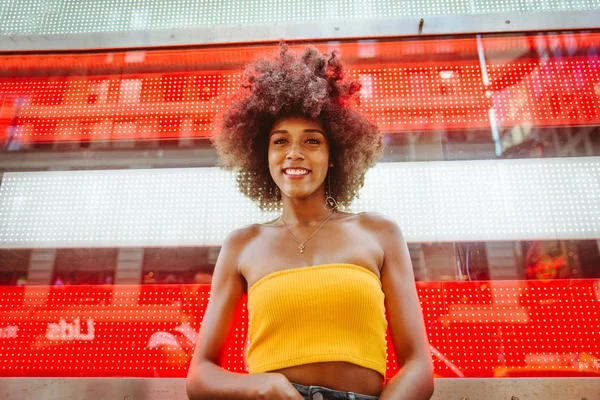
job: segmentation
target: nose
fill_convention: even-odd
[[[286,159],[293,160],[304,159],[304,155],[303,154],[299,143],[293,143],[290,147],[286,157],[288,158]]]

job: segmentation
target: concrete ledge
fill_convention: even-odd
[[[147,379],[117,378],[0,378],[0,399],[41,400],[186,400],[185,379],[169,379],[165,378]],[[437,378],[435,385],[436,389],[432,400],[510,400],[513,396],[521,400],[583,400],[600,400],[600,378],[506,378],[486,379],[464,378]]]
[[[24,51],[83,50],[99,49],[146,48],[171,46],[236,43],[269,42],[277,42],[283,38],[289,41],[298,40],[330,40],[396,37],[418,37],[430,35],[451,35],[480,33],[526,32],[597,29],[600,18],[600,9],[586,11],[559,11],[521,12],[467,15],[426,16],[422,18],[418,17],[383,18],[358,18],[342,20],[329,20],[228,25],[200,26],[191,28],[151,29],[63,34],[22,34],[0,35],[0,52]]]

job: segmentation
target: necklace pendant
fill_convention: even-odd
[[[303,253],[304,252],[304,248],[305,248],[304,244],[300,244],[299,247],[300,253]]]

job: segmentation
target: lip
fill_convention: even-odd
[[[282,171],[284,176],[289,179],[301,179],[306,177],[311,174],[311,170],[308,169],[303,167],[286,167],[282,169]],[[293,169],[309,171],[306,174],[302,175],[294,175],[288,174],[286,173],[286,169]]]

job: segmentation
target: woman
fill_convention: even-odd
[[[341,63],[336,54],[320,55],[314,47],[307,47],[302,54],[294,54],[283,44],[279,56],[255,62],[245,70],[242,93],[225,115],[214,141],[224,167],[237,170],[239,189],[264,210],[281,209],[281,216],[265,224],[256,224],[233,231],[224,241],[214,272],[211,295],[187,378],[187,393],[190,399],[419,399],[429,399],[433,391],[433,371],[408,250],[400,229],[393,220],[373,213],[352,214],[338,210],[348,206],[363,184],[366,170],[374,165],[382,150],[382,136],[378,129],[349,105],[361,86],[345,80]],[[247,359],[250,374],[231,373],[218,366],[219,354],[229,331],[236,304],[248,292],[249,340]],[[402,368],[385,386],[385,335],[387,324]]]

